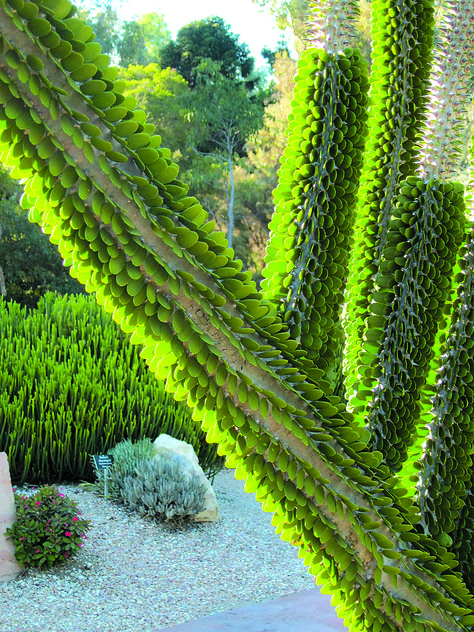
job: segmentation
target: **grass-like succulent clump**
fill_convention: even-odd
[[[7,452],[12,480],[17,483],[48,483],[65,480],[93,480],[94,476],[89,455],[105,453],[124,439],[136,440],[147,437],[154,439],[164,432],[193,445],[203,470],[210,474],[220,469],[223,463],[214,446],[207,444],[205,435],[192,419],[189,409],[165,392],[163,384],[152,376],[139,356],[139,349],[130,345],[127,338],[91,297],[57,297],[51,294],[40,301],[38,309],[29,313],[17,304],[0,300],[0,327],[3,333],[2,348],[0,355],[0,379],[3,386],[0,396],[1,409],[0,450]]]

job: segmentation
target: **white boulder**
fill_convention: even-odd
[[[218,519],[220,515],[215,494],[211,484],[205,475],[200,465],[196,454],[193,447],[184,441],[178,440],[166,434],[160,434],[154,442],[154,453],[161,454],[168,452],[174,457],[178,457],[183,465],[183,470],[199,476],[205,488],[205,509],[191,517],[192,521],[199,522],[212,522]]]
[[[15,547],[12,540],[7,540],[4,534],[6,529],[11,527],[16,521],[16,510],[7,457],[6,453],[0,452],[0,582],[6,582],[14,579],[20,574],[20,567],[18,562],[14,556]]]

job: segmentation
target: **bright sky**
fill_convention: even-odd
[[[266,46],[273,49],[279,40],[282,32],[276,25],[275,20],[268,9],[262,9],[250,0],[122,0],[120,9],[119,2],[114,3],[117,7],[117,12],[122,19],[129,20],[147,13],[155,12],[163,15],[174,40],[179,29],[193,21],[199,20],[212,16],[220,16],[230,25],[232,33],[239,36],[239,41],[248,45],[252,54],[256,58],[256,66],[263,66],[265,62],[260,55],[260,50]],[[289,32],[286,40],[292,42]]]

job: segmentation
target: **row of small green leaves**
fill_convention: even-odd
[[[368,83],[366,69],[359,52],[350,49],[331,57],[325,51],[309,48],[300,57],[288,133],[288,143],[281,160],[278,188],[274,191],[275,209],[270,226],[271,234],[265,259],[267,266],[262,273],[265,278],[262,284],[263,295],[275,305],[289,329],[292,339],[298,340],[316,366],[323,370],[332,385],[340,388],[341,376],[339,372],[342,335],[339,319],[347,268],[355,205],[364,142]]]
[[[370,399],[368,407],[368,422],[372,432],[371,445],[383,453],[385,461],[394,472],[400,470],[407,457],[408,449],[415,435],[415,428],[420,416],[420,392],[426,381],[436,334],[443,315],[443,308],[450,295],[452,274],[457,252],[463,240],[464,206],[462,185],[431,182],[427,184],[410,176],[403,185],[389,225],[377,279],[369,308],[368,327],[365,337],[360,372],[368,384],[375,382],[375,388],[358,393],[358,399]]]
[[[361,380],[358,369],[360,356],[365,347],[364,338],[371,326],[368,320],[374,287],[380,273],[380,263],[386,239],[394,201],[399,193],[401,184],[406,178],[414,173],[423,116],[426,106],[426,91],[428,84],[430,57],[434,34],[433,3],[420,0],[397,1],[377,0],[370,5],[373,17],[372,28],[371,106],[369,110],[369,135],[365,147],[358,206],[348,284],[345,330],[347,338],[345,364],[347,395],[359,423],[364,423],[368,402],[361,408],[358,392],[366,390],[368,385]],[[376,386],[372,380],[370,388]]]
[[[417,501],[420,507],[423,524],[426,530],[442,543],[451,547],[460,556],[465,579],[469,586],[474,586],[474,576],[470,554],[470,531],[464,523],[469,519],[471,504],[472,457],[474,438],[474,431],[472,423],[474,395],[472,380],[474,369],[473,333],[474,329],[474,288],[473,284],[474,248],[474,235],[471,230],[466,245],[462,248],[461,271],[456,279],[459,284],[447,338],[441,358],[436,389],[432,404],[432,419],[429,425],[429,433],[423,456],[419,463],[420,471],[417,493]],[[469,492],[469,503],[464,506]]]

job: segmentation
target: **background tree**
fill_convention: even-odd
[[[283,30],[289,27],[293,31],[295,38],[295,46],[298,52],[304,49],[305,45],[305,32],[309,7],[309,0],[253,0],[253,2],[263,7],[269,7],[270,11],[275,15],[279,28]]]
[[[164,20],[163,16],[156,13],[149,13],[144,15],[137,20],[126,21],[122,24],[119,37],[116,44],[116,50],[119,60],[120,66],[127,67],[131,64],[145,65],[158,62],[162,48],[170,41],[170,33]]]
[[[220,64],[220,72],[224,78],[237,82],[244,81],[250,90],[254,88],[260,77],[254,77],[255,61],[251,55],[247,45],[239,43],[239,38],[230,31],[230,27],[219,17],[210,17],[200,21],[193,22],[179,30],[175,41],[172,41],[161,50],[160,62],[162,67],[175,68],[184,78],[192,90],[197,84],[197,70],[205,58]]]
[[[161,48],[170,41],[170,33],[163,16],[155,12],[146,14],[137,19],[125,21],[119,19],[113,0],[88,0],[87,4],[80,1],[78,15],[91,26],[95,34],[95,40],[101,45],[103,53],[110,55],[114,62],[123,67],[133,64],[145,65],[158,62]]]
[[[204,59],[194,72],[195,76],[194,88],[185,101],[195,126],[191,141],[199,152],[210,156],[226,165],[228,180],[226,184],[227,218],[227,239],[232,249],[235,220],[234,215],[235,196],[234,165],[235,156],[244,153],[246,142],[263,126],[264,106],[264,93],[250,93],[244,83],[237,82],[223,73],[221,63],[213,62],[209,59]]]
[[[274,86],[266,85],[264,75],[254,71],[255,61],[245,44],[240,44],[237,36],[231,33],[230,28],[221,18],[210,18],[198,22],[194,22],[180,30],[176,40],[162,49],[161,64],[175,68],[185,78],[192,92],[183,96],[183,102],[188,111],[191,124],[190,144],[196,151],[182,168],[194,194],[198,195],[210,213],[220,222],[224,211],[229,243],[234,246],[236,187],[234,172],[236,159],[246,155],[246,143],[263,125],[264,109],[270,99]],[[246,254],[249,242],[245,238],[238,248],[239,253]],[[248,216],[241,204],[238,220]],[[223,206],[219,190],[224,191],[226,202]],[[246,232],[248,240],[250,231],[241,230],[240,237]],[[240,180],[244,181],[244,172],[240,172]],[[244,223],[240,222],[240,230],[244,228]]]
[[[120,26],[118,15],[114,5],[113,0],[93,0],[93,2],[88,2],[86,6],[78,2],[79,10],[77,14],[91,26],[95,35],[95,41],[101,44],[102,53],[107,54],[113,57],[116,52],[116,47]]]
[[[263,261],[269,230],[268,226],[274,209],[273,192],[278,182],[278,171],[281,165],[280,161],[286,144],[286,132],[295,82],[296,62],[285,52],[278,49],[271,52],[272,68],[275,84],[275,91],[271,101],[265,106],[264,125],[246,144],[247,157],[238,160],[234,171],[237,192],[236,201],[236,215],[238,219],[238,238],[236,242],[236,254],[243,260],[246,267],[252,271],[254,279],[259,285],[262,279]],[[243,247],[239,246],[242,238]]]
[[[49,242],[48,237],[41,231],[40,227],[28,221],[27,213],[19,204],[21,189],[11,179],[8,172],[0,164],[0,267],[3,274],[4,291],[0,292],[9,300],[13,300],[23,306],[34,309],[41,297],[50,291],[60,294],[71,294],[84,293],[83,286],[70,276],[55,246]]]
[[[193,123],[187,115],[187,109],[185,103],[190,91],[186,82],[177,71],[167,68],[162,70],[158,64],[154,63],[145,66],[134,64],[119,70],[118,76],[124,83],[124,95],[136,98],[137,105],[147,113],[147,120],[155,125],[162,138],[163,145],[170,149],[174,160],[182,166],[186,163],[188,152],[187,139],[192,133]]]

